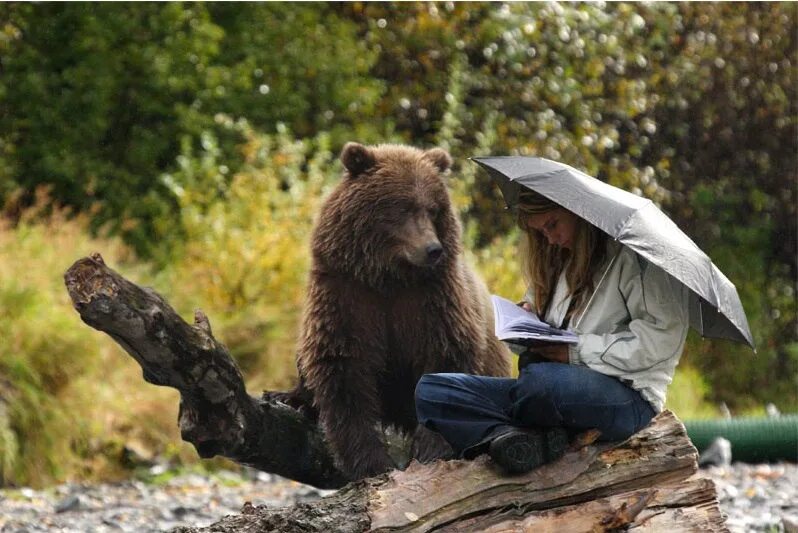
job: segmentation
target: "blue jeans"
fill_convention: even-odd
[[[460,456],[465,450],[482,443],[510,427],[547,427],[560,426],[573,431],[582,431],[595,428],[601,432],[600,440],[611,441],[624,439],[646,426],[656,414],[651,406],[640,394],[617,379],[584,367],[552,362],[528,364],[522,371],[518,379],[490,377],[448,373],[423,375],[416,388],[416,406],[419,423],[441,434]]]

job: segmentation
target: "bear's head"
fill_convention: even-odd
[[[316,226],[313,242],[314,261],[328,271],[345,273],[374,287],[397,282],[409,283],[439,275],[461,252],[461,230],[447,191],[444,175],[452,165],[452,159],[445,150],[438,148],[426,150],[400,145],[365,146],[357,143],[348,143],[342,151],[341,158],[345,171],[343,179],[325,202]]]

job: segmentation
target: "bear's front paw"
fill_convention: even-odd
[[[452,448],[440,434],[432,431],[421,425],[418,425],[412,440],[411,449],[411,456],[420,462],[425,463],[440,459],[446,460],[454,457],[454,452]]]
[[[286,405],[294,409],[313,422],[318,419],[318,413],[312,404],[312,398],[309,392],[299,385],[295,388],[287,391],[263,391],[261,399],[267,403],[273,403],[278,402]]]
[[[385,450],[381,449],[362,454],[354,460],[350,468],[348,469],[351,476],[354,480],[375,476],[396,468],[395,464]]]

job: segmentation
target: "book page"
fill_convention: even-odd
[[[492,299],[494,309],[495,327],[495,333],[498,339],[528,345],[535,342],[566,343],[578,343],[578,337],[572,332],[554,327],[541,320],[536,314],[525,310],[511,301],[493,294]]]

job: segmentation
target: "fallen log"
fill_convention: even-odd
[[[181,528],[181,532],[279,531],[283,532],[344,531],[610,531],[618,528],[687,531],[725,531],[712,482],[689,477],[697,471],[697,453],[679,420],[667,410],[656,417],[648,427],[620,444],[587,444],[569,451],[560,460],[519,476],[505,476],[484,456],[472,461],[440,461],[426,465],[414,462],[405,470],[350,483],[335,464],[316,423],[269,395],[257,399],[247,394],[240,371],[222,344],[213,337],[208,319],[198,310],[193,325],[187,324],[157,293],[128,281],[105,265],[99,254],[78,260],[65,274],[65,283],[76,309],[85,323],[112,336],[142,367],[145,381],[178,389],[182,398],[178,421],[183,439],[193,444],[201,458],[222,455],[240,463],[322,488],[344,488],[316,502],[276,510],[245,505],[240,515],[228,517],[205,529]]]
[[[249,466],[321,488],[339,488],[350,480],[337,468],[318,426],[295,409],[273,399],[252,397],[246,392],[242,375],[226,348],[213,337],[209,321],[201,311],[196,311],[193,326],[187,323],[153,290],[137,286],[106,266],[99,253],[74,262],[65,274],[65,283],[74,306],[85,323],[108,334],[141,365],[144,380],[152,384],[173,387],[180,392],[179,426],[182,438],[193,445],[201,458],[208,458],[219,455]]]
[[[254,532],[403,531],[413,532],[534,531],[602,532],[623,529],[657,531],[726,531],[712,481],[691,476],[696,472],[696,451],[688,439],[683,426],[673,414],[666,411],[658,416],[648,427],[624,442],[616,444],[592,444],[569,452],[562,458],[524,475],[505,476],[485,455],[473,461],[441,461],[426,465],[414,462],[404,471],[397,471],[351,484],[332,495],[313,503],[278,509],[245,505],[241,515],[228,517],[206,528],[180,528],[181,533],[250,531]]]

